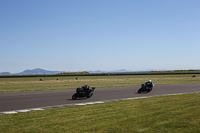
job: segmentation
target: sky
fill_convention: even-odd
[[[46,70],[57,71],[68,71],[72,72],[79,71],[95,71],[97,70],[108,71],[124,69],[131,71],[158,70],[177,70],[200,69],[200,65],[199,61],[200,55],[200,0],[0,0],[0,72],[4,72],[17,73],[29,69],[41,68]]]

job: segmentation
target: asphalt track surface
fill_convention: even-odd
[[[142,93],[138,94],[137,92],[140,87],[140,86],[117,87],[96,88],[92,97],[88,99],[84,98],[75,100],[72,100],[72,96],[75,92],[77,90],[73,89],[55,90],[41,91],[19,92],[0,93],[0,113],[2,112],[18,110],[23,110],[33,108],[39,108],[43,107],[63,105],[92,102],[103,101],[108,100],[119,99],[128,98],[141,97],[160,96],[170,94],[195,93],[199,93],[200,91],[200,86],[199,82],[194,84],[186,84],[164,85],[155,85],[152,91],[148,93]]]

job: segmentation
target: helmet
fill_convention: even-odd
[[[85,84],[85,87],[88,88],[88,84]]]
[[[152,83],[152,81],[150,80],[147,82]]]

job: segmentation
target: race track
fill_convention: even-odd
[[[137,92],[140,87],[140,86],[118,87],[96,88],[92,97],[88,99],[82,99],[72,100],[71,98],[73,94],[74,94],[76,90],[74,89],[56,90],[42,91],[20,92],[0,93],[0,113],[8,111],[21,110],[33,108],[37,108],[51,106],[63,105],[81,103],[100,101],[110,100],[114,99],[131,98],[137,97],[154,96],[170,94],[187,93],[195,93],[200,92],[200,83],[195,83],[197,84],[187,84],[165,85],[155,85],[153,89],[150,93],[144,93],[138,94]]]

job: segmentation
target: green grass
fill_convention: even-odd
[[[200,94],[198,93],[196,94],[188,94],[172,96],[153,97],[149,98],[132,100],[127,100],[115,102],[111,102],[102,104],[89,105],[85,106],[74,106],[55,109],[49,109],[41,111],[33,111],[21,113],[5,115],[0,115],[0,132],[4,133],[5,132],[13,133],[16,132],[30,132],[34,133],[45,132],[61,132],[82,133],[86,132],[109,133],[124,133],[131,132],[153,133],[157,132],[176,133],[185,133],[192,132],[196,133],[200,132],[200,114],[199,116],[200,108]]]
[[[43,77],[25,77],[11,78],[13,77],[7,78],[0,78],[0,92],[8,92],[27,91],[46,90],[67,89],[72,89],[76,88],[85,84],[89,84],[90,86],[99,87],[107,87],[128,86],[135,86],[140,85],[144,82],[148,81],[150,78],[156,85],[169,84],[175,84],[196,83],[200,83],[200,74],[196,74],[197,77],[193,78],[191,74],[182,74],[178,75],[128,75],[108,76],[79,76],[79,80],[74,79],[78,76],[73,76]],[[40,78],[44,78],[44,81],[39,81]],[[58,78],[61,80],[56,80]]]

